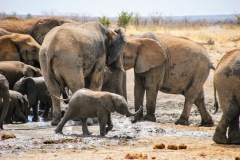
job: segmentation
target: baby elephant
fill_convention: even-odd
[[[16,91],[10,90],[9,91],[9,97],[10,95],[9,102],[9,106],[7,114],[5,119],[5,123],[8,124],[13,122],[13,120],[17,122],[22,121],[20,122],[27,123],[28,121],[29,106],[28,102],[27,97],[24,96],[20,93]]]
[[[142,107],[135,113],[130,113],[128,109],[128,105],[126,101],[122,96],[112,93],[108,92],[94,91],[87,89],[83,88],[74,93],[69,99],[68,109],[67,110],[64,115],[64,116],[59,124],[55,130],[56,133],[62,133],[63,126],[65,125],[67,121],[75,119],[80,118],[82,122],[82,130],[84,135],[88,135],[91,134],[88,129],[86,122],[87,118],[97,117],[99,122],[100,130],[100,134],[101,136],[105,136],[113,127],[113,126],[110,113],[115,111],[123,115],[130,116],[134,116],[138,115],[141,111]],[[106,124],[108,125],[106,128]]]

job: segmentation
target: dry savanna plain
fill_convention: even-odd
[[[183,109],[184,97],[180,95],[176,95],[166,94],[159,92],[157,99],[157,105],[156,112],[157,122],[149,122],[145,121],[132,124],[131,119],[114,112],[112,118],[114,126],[112,131],[110,131],[106,137],[99,137],[99,128],[98,124],[89,126],[89,130],[94,133],[90,136],[83,136],[78,122],[69,121],[63,129],[63,135],[54,133],[55,127],[50,126],[50,121],[31,122],[24,124],[17,124],[5,125],[5,130],[0,132],[1,136],[12,133],[16,137],[11,139],[0,140],[0,159],[16,159],[20,160],[33,159],[65,159],[98,160],[109,159],[115,160],[132,159],[155,159],[159,160],[194,159],[224,159],[229,160],[240,159],[240,145],[221,145],[217,144],[212,141],[212,136],[222,114],[220,109],[216,114],[212,114],[214,101],[213,92],[213,76],[214,72],[212,69],[204,86],[206,106],[213,118],[215,125],[214,127],[199,127],[198,124],[202,121],[195,105],[192,108],[190,118],[190,126],[175,125],[174,123],[180,116]],[[240,28],[231,28],[216,26],[211,26],[204,28],[196,29],[192,28],[177,30],[157,29],[151,30],[156,33],[160,33],[186,37],[198,42],[205,43],[211,39],[215,44],[205,46],[215,67],[223,55],[229,51],[240,47]],[[134,75],[132,69],[127,72],[127,93],[131,111],[134,111]],[[130,26],[127,29],[127,35],[140,32],[149,31],[148,29],[137,29]]]

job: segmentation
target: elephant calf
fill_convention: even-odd
[[[240,80],[239,82],[240,76],[240,48],[235,50],[231,51],[224,55],[220,61],[217,67],[214,76],[215,98],[215,102],[216,112],[218,107],[216,99],[216,91],[217,91],[220,104],[223,113],[220,121],[216,129],[213,137],[213,141],[220,144],[240,144],[240,131],[239,127],[240,105]],[[228,128],[228,139],[226,133]]]
[[[16,91],[9,90],[9,96],[10,94],[9,101],[9,106],[7,114],[5,118],[5,123],[8,124],[13,122],[14,119],[17,122],[21,121],[19,122],[27,123],[28,121],[29,106],[27,98],[20,93]]]
[[[86,122],[87,118],[95,117],[99,117],[98,118],[100,129],[100,134],[101,136],[105,136],[113,127],[113,125],[111,119],[111,115],[110,113],[115,111],[121,114],[128,116],[135,116],[141,112],[142,110],[142,106],[137,112],[133,113],[130,113],[128,109],[128,105],[124,97],[120,96],[120,95],[108,92],[93,91],[88,89],[82,88],[76,92],[69,98],[69,102],[67,111],[65,112],[64,116],[59,124],[55,130],[56,133],[62,133],[63,126],[65,125],[67,121],[75,119],[80,118],[82,122],[82,130],[84,135],[88,135],[91,134],[88,129]],[[107,123],[108,127],[105,127]]]
[[[38,115],[38,101],[39,101],[45,106],[45,110],[42,117],[47,118],[48,116],[49,111],[52,106],[51,97],[47,94],[48,92],[45,82],[43,77],[24,77],[17,81],[14,86],[14,90],[15,90],[23,94],[26,94],[29,102],[30,108],[34,109],[33,110],[33,116],[32,121],[37,121],[39,120]]]

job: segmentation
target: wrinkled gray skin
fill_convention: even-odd
[[[6,78],[6,77],[1,74],[0,75],[0,99],[2,103],[0,103],[0,129],[3,129],[3,122],[6,116],[8,110],[9,104],[9,84]]]
[[[13,90],[17,91],[24,95],[27,95],[27,97],[29,104],[30,108],[34,109],[33,110],[33,116],[32,121],[37,121],[39,120],[38,113],[38,104],[39,100],[45,107],[45,110],[43,114],[44,119],[45,118],[48,118],[49,109],[52,107],[52,102],[51,98],[48,94],[48,91],[43,77],[24,77],[15,83]]]
[[[143,106],[144,94],[146,90],[146,107],[147,113],[143,118],[143,112],[136,116],[133,122],[140,120],[156,121],[155,114],[156,102],[156,98],[159,91],[172,94],[182,94],[185,98],[184,109],[179,119],[174,124],[189,125],[189,118],[192,105],[195,104],[199,110],[202,120],[200,126],[213,126],[214,124],[210,115],[206,109],[205,104],[203,86],[209,74],[211,68],[214,68],[207,52],[203,46],[188,39],[173,36],[163,35],[156,35],[150,32],[137,35],[135,35],[128,39],[125,47],[123,56],[124,68],[126,70],[134,67],[135,75],[135,85],[134,89],[135,105],[135,110],[138,110],[139,106]]]
[[[104,74],[104,79],[102,87],[102,91],[107,91],[109,92],[118,94],[122,96],[127,100],[126,83],[126,79],[127,77],[126,72],[120,69],[117,69],[112,71],[107,67],[105,67]]]
[[[1,28],[7,31],[14,33],[28,34],[30,35],[41,45],[46,34],[53,28],[57,26],[59,26],[65,23],[67,23],[74,22],[74,21],[67,19],[59,17],[39,17],[28,19],[21,19],[14,17],[8,17],[0,20],[0,28]]]
[[[11,89],[12,90],[14,85],[17,81],[23,77],[38,77],[42,76],[42,73],[40,69],[23,63],[18,61],[4,61],[0,62],[0,74],[4,75],[8,81],[9,83],[9,89]]]
[[[121,28],[114,30],[105,27],[101,24],[97,22],[92,22],[83,24],[75,23],[69,23],[52,29],[46,36],[40,50],[40,63],[43,74],[49,93],[58,97],[60,97],[60,92],[61,88],[68,87],[72,93],[76,92],[79,89],[85,87],[85,81],[91,90],[101,90],[103,79],[103,74],[105,66],[114,63],[115,65],[111,68],[123,68],[122,63],[118,60],[119,56],[122,52],[125,42],[124,30]],[[60,102],[57,98],[52,98],[53,112],[53,119],[50,125],[56,126],[60,122],[61,118]],[[116,60],[119,63],[115,63]]]
[[[0,36],[0,61],[20,61],[33,66],[38,63],[39,65],[39,52],[40,46],[31,36],[26,34],[12,33],[13,34],[3,35],[5,36]],[[40,67],[38,66],[40,65],[36,66],[34,67]]]
[[[27,123],[28,121],[29,106],[27,98],[20,93],[16,91],[9,90],[10,98],[8,111],[5,119],[5,123],[8,124],[12,123],[13,121]]]
[[[115,111],[123,115],[130,116],[135,116],[141,112],[142,108],[141,108],[135,113],[130,113],[128,109],[128,105],[124,97],[120,96],[120,95],[108,92],[98,91],[93,91],[88,89],[82,88],[74,93],[70,99],[69,101],[68,108],[64,115],[64,116],[59,124],[55,130],[56,133],[62,133],[62,130],[67,121],[80,118],[82,122],[82,130],[84,135],[88,135],[91,134],[88,129],[86,122],[87,118],[96,117],[98,118],[100,129],[100,134],[101,136],[105,136],[113,127],[113,125],[111,119],[111,112],[115,112]],[[108,125],[107,127],[105,126]]]
[[[214,75],[215,100],[216,112],[218,107],[216,96],[216,91],[217,91],[221,109],[223,113],[218,125],[215,130],[213,137],[213,141],[220,144],[240,144],[240,131],[239,127],[240,105],[240,84],[239,80],[240,76],[240,49],[236,49],[225,54],[219,62]]]

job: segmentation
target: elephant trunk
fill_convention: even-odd
[[[139,110],[134,113],[132,113],[128,110],[127,109],[125,113],[127,117],[132,116],[136,116],[142,111],[143,107],[141,105],[139,109]]]

